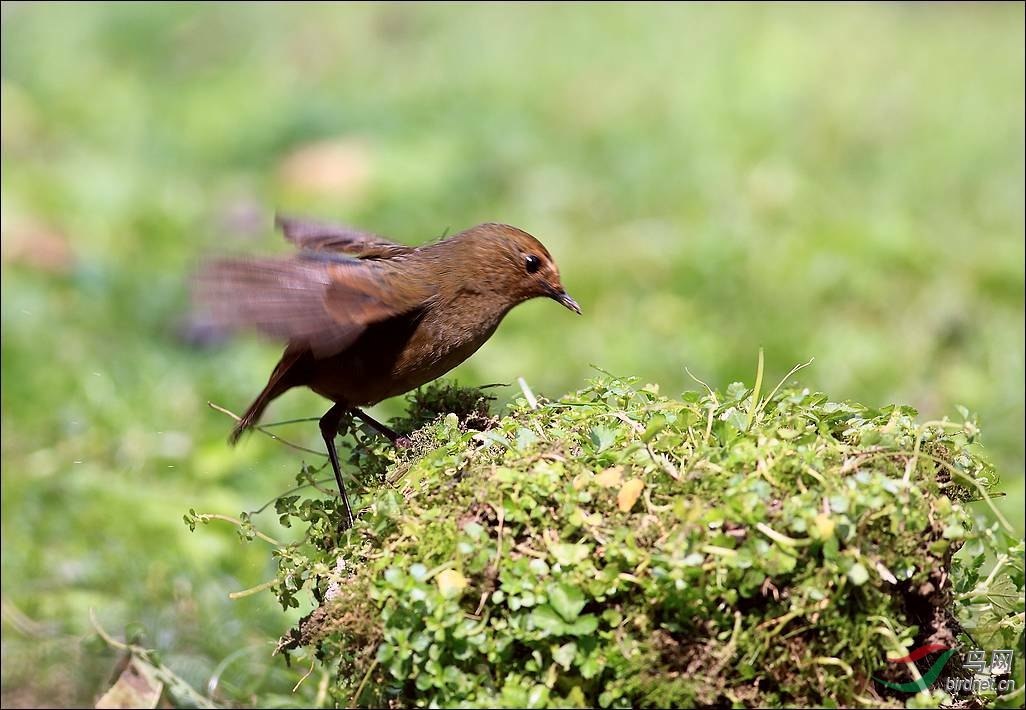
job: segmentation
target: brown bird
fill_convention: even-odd
[[[487,341],[513,306],[537,296],[550,297],[580,315],[580,307],[564,290],[557,267],[546,248],[530,234],[509,225],[485,223],[446,239],[418,247],[405,246],[372,234],[340,226],[280,217],[275,222],[299,251],[288,258],[230,258],[210,262],[198,273],[193,294],[217,327],[248,326],[288,344],[266,385],[232,431],[229,441],[234,444],[245,431],[254,426],[269,403],[288,389],[305,386],[335,403],[320,419],[320,428],[350,525],[353,518],[340,471],[334,440],[345,412],[352,412],[396,444],[398,434],[357,409],[412,390],[437,378],[463,362]]]

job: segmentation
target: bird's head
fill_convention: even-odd
[[[562,283],[557,265],[548,251],[536,238],[524,231],[506,224],[486,223],[472,228],[452,238],[467,244],[469,257],[474,263],[468,265],[482,282],[478,286],[507,295],[512,305],[537,297],[551,298],[577,314],[581,314],[581,309],[574,299],[567,293]]]

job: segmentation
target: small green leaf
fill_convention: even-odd
[[[666,427],[667,423],[666,417],[660,414],[657,414],[651,418],[648,425],[642,435],[641,440],[646,443],[650,442],[656,435]]]
[[[473,540],[479,540],[484,529],[483,526],[476,522],[468,522],[463,529],[466,534]]]
[[[559,564],[566,566],[575,564],[581,562],[589,556],[590,552],[590,547],[584,544],[560,543],[550,545],[550,551]]]
[[[574,642],[569,642],[557,648],[553,653],[553,660],[565,670],[569,670],[577,652],[577,644]]]
[[[400,588],[402,584],[404,576],[402,570],[394,566],[392,566],[385,570],[384,577],[385,581],[391,586],[395,588]]]
[[[966,537],[966,529],[960,524],[954,523],[945,527],[942,535],[944,539],[955,540],[959,540]]]
[[[535,684],[529,692],[526,704],[526,708],[539,708],[547,706],[549,697],[549,690],[545,685],[539,684]]]
[[[866,568],[860,563],[855,563],[848,571],[847,575],[851,582],[857,586],[861,586],[867,582],[869,578],[869,574]]]
[[[595,632],[598,626],[598,617],[593,614],[587,614],[578,617],[576,621],[571,624],[566,625],[563,632],[570,635],[583,636],[590,636]]]
[[[567,622],[573,622],[578,616],[585,605],[585,597],[579,589],[563,583],[551,584],[548,589],[548,601],[552,608]]]
[[[560,616],[551,606],[546,604],[535,607],[531,614],[530,618],[535,627],[555,635],[563,634],[566,629],[566,625]]]
[[[590,432],[590,439],[597,453],[601,453],[612,445],[616,437],[616,430],[605,427],[593,427]]]
[[[871,446],[880,442],[882,438],[882,434],[877,430],[872,429],[862,432],[860,440],[861,446]]]

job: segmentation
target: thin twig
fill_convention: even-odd
[[[235,600],[247,597],[270,588],[279,580],[274,579],[255,586],[248,589],[236,592],[232,592],[228,594],[229,599]]]
[[[266,428],[275,427],[297,423],[316,422],[321,419],[318,417],[306,417],[302,418],[299,418],[287,420],[276,421],[261,425],[261,426]]]
[[[222,520],[233,524],[241,528],[245,525],[241,520],[227,515],[211,513],[196,514],[197,518]],[[253,527],[254,534],[261,539],[273,545],[281,547],[283,543],[269,536]]]
[[[305,447],[286,440],[266,430],[264,425],[252,427],[270,438],[291,448],[308,453],[320,456],[327,457],[326,453]],[[236,421],[241,421],[241,417],[231,411],[212,402],[208,402],[208,406],[216,411],[220,412],[229,416]],[[275,426],[273,424],[265,426]]]
[[[319,487],[319,484],[324,484],[333,482],[335,480],[326,478],[319,481],[316,481],[311,478],[308,482],[296,486],[276,496],[249,514],[253,515],[257,515],[261,513],[281,498],[304,489],[308,487],[312,487],[321,492],[330,495],[332,494]]]
[[[685,366],[685,371],[693,380],[706,388],[712,400],[713,405],[708,408],[707,424],[704,436],[703,445],[708,445],[713,424],[715,410],[719,405],[715,391],[706,383],[697,377]]]
[[[311,658],[311,664],[309,669],[297,682],[293,687],[292,692],[294,693],[298,690],[301,685],[313,672],[315,668],[315,659]]]
[[[691,372],[687,366],[684,367],[686,373],[696,382],[700,384],[706,388],[709,394],[714,396],[715,394],[714,390],[705,382],[697,377]]]
[[[371,674],[378,664],[377,658],[375,657],[364,676],[353,697],[349,707],[356,707],[360,696]]]
[[[117,640],[110,636],[102,627],[99,623],[96,617],[94,609],[90,608],[89,613],[90,621],[98,635],[109,645],[120,650],[132,651],[134,647],[126,643]]]
[[[742,615],[740,611],[735,611],[734,616],[734,624],[732,632],[727,644],[723,651],[719,653],[719,659],[710,672],[711,677],[716,677],[726,664],[730,661],[734,654],[737,646],[737,641],[742,625]]]
[[[766,401],[770,401],[777,392],[786,382],[792,375],[814,363],[815,357],[811,357],[810,360],[802,364],[794,366],[780,381],[767,398]]]

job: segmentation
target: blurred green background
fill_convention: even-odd
[[[262,387],[278,355],[278,346],[249,338],[201,348],[184,337],[188,273],[210,251],[283,252],[286,246],[270,227],[275,209],[342,221],[414,244],[488,220],[511,222],[537,235],[553,251],[583,319],[541,300],[516,308],[486,347],[453,374],[463,384],[526,381],[550,397],[577,388],[592,372],[589,363],[656,383],[670,396],[695,387],[683,367],[719,388],[737,379],[753,382],[758,347],[765,347],[769,382],[814,356],[799,380],[838,399],[911,403],[927,418],[954,415],[958,403],[980,413],[986,451],[1004,478],[1001,508],[1023,531],[1024,329],[1024,9],[1022,5],[371,5],[4,4],[2,11],[2,705],[89,704],[106,686],[115,655],[90,640],[89,610],[115,635],[135,634],[201,690],[215,677],[220,700],[233,703],[306,702],[288,694],[306,668],[289,669],[268,655],[296,615],[284,616],[269,592],[230,602],[225,595],[273,576],[266,544],[243,545],[227,523],[190,533],[181,521],[188,508],[232,515],[257,507],[289,487],[303,457],[257,434],[232,451],[224,442],[231,422],[205,405],[209,399],[240,412]],[[273,405],[266,420],[321,415],[328,405],[310,393],[293,392]],[[281,430],[292,439],[319,447],[316,426],[307,423]],[[386,418],[400,410],[401,400],[375,409]]]

